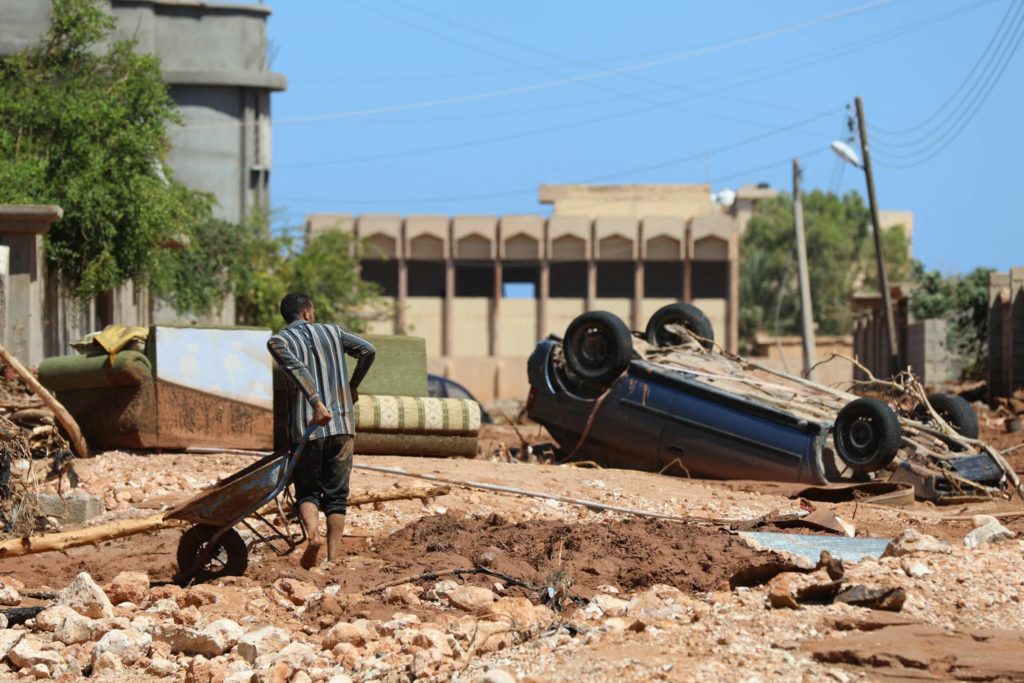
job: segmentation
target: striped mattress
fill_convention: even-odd
[[[481,413],[479,404],[474,401],[461,399],[380,395],[361,395],[355,406],[357,432],[446,435],[451,436],[474,436],[479,432],[481,424]]]

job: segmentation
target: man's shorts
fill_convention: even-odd
[[[320,439],[310,440],[306,445],[294,470],[293,479],[295,490],[296,503],[312,502],[326,514],[346,514],[354,447],[354,435],[335,435]]]

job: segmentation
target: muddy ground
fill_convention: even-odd
[[[57,679],[212,681],[478,680],[563,681],[594,680],[1024,680],[1024,544],[1020,537],[970,550],[962,544],[976,513],[1023,513],[1004,520],[1009,528],[1024,534],[1024,509],[1019,502],[993,502],[947,508],[918,503],[902,510],[855,503],[824,505],[855,525],[859,536],[893,538],[909,527],[945,543],[936,550],[848,565],[844,581],[869,588],[904,590],[907,599],[898,613],[841,604],[800,604],[794,609],[769,607],[787,589],[783,582],[829,582],[827,575],[786,575],[766,585],[729,589],[729,578],[739,570],[771,559],[713,520],[743,520],[801,509],[783,485],[685,480],[644,473],[500,461],[362,457],[356,463],[399,467],[409,472],[493,483],[707,521],[697,525],[644,519],[553,501],[461,488],[429,501],[406,500],[366,506],[350,511],[345,561],[331,568],[302,569],[295,554],[280,557],[259,548],[250,554],[247,575],[185,589],[172,585],[179,527],[60,552],[0,560],[0,580],[21,587],[20,606],[51,605],[50,592],[64,588],[84,571],[111,595],[122,572],[145,572],[150,587],[100,620],[90,640],[66,645],[31,622],[2,632],[26,641],[18,647],[54,654],[0,664],[0,676],[16,680],[45,674]],[[248,455],[106,453],[77,465],[83,488],[101,497],[109,511],[99,521],[152,514],[253,461]],[[152,641],[143,655],[95,656],[109,631],[124,631]],[[353,494],[423,485],[411,479],[357,469],[353,476]],[[518,438],[509,427],[493,427],[482,438],[485,455],[518,446]],[[260,645],[263,660],[230,639],[251,638],[266,627],[281,629],[285,641]],[[407,577],[476,567],[494,572],[411,580],[381,591],[366,591]],[[237,629],[220,652],[207,650],[211,630],[226,619]],[[1024,442],[1024,437],[988,430],[1000,449]],[[1024,447],[1013,454],[1016,467],[1024,470]],[[526,438],[539,442],[545,438],[534,426]]]

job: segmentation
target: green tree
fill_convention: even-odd
[[[988,282],[992,268],[978,268],[963,276],[944,277],[937,271],[921,272],[918,285],[911,295],[911,312],[916,319],[942,318],[947,320],[947,347],[963,361],[961,374],[963,379],[980,379],[984,377],[987,365],[988,309]]]
[[[102,293],[130,280],[148,284],[170,253],[160,248],[209,221],[212,199],[181,185],[161,164],[168,149],[167,124],[179,120],[175,104],[169,96],[156,57],[137,54],[131,42],[110,40],[114,24],[97,0],[53,0],[51,26],[39,45],[0,61],[0,203],[56,203],[64,208],[64,218],[54,225],[46,240],[46,256],[72,294],[85,297]]]
[[[852,325],[849,297],[859,288],[877,291],[869,212],[859,194],[851,192],[841,197],[816,190],[804,195],[803,203],[814,320],[821,334],[848,334]],[[773,199],[758,203],[741,239],[740,290],[740,332],[745,344],[749,344],[758,331],[783,334],[799,334],[800,309],[791,196],[783,193]],[[898,225],[883,232],[883,247],[890,281],[900,281],[910,277],[912,264],[907,240],[902,229]]]

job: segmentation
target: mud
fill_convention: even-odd
[[[535,586],[547,586],[559,572],[571,585],[571,593],[589,599],[601,585],[610,585],[627,592],[659,584],[669,584],[685,592],[705,592],[726,586],[730,575],[753,560],[757,554],[736,537],[717,529],[692,527],[656,520],[634,521],[611,521],[601,524],[566,524],[553,521],[536,520],[510,524],[497,514],[478,519],[449,513],[424,518],[379,541],[364,554],[381,564],[377,567],[330,578],[341,583],[343,591],[354,592],[402,577],[455,568],[471,568],[478,564]],[[494,585],[494,577],[479,576],[466,579],[471,583]]]

